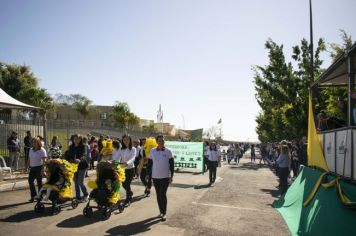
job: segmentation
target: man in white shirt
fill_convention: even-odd
[[[153,183],[156,191],[158,205],[160,212],[159,218],[160,217],[162,221],[166,221],[167,199],[166,193],[168,189],[169,183],[171,183],[173,179],[174,169],[174,159],[170,150],[164,146],[164,138],[161,134],[156,137],[156,140],[158,147],[151,150],[149,159],[148,168],[152,174]]]

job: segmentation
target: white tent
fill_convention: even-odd
[[[13,98],[0,88],[0,108],[24,109],[40,109],[40,108],[23,103]]]

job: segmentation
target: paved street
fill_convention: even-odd
[[[174,181],[168,191],[168,207],[167,222],[162,222],[156,217],[159,213],[154,191],[151,197],[145,198],[138,196],[145,190],[138,180],[133,181],[133,190],[136,201],[122,213],[113,214],[108,220],[102,222],[96,213],[90,218],[85,218],[82,214],[84,204],[79,205],[77,209],[65,208],[58,215],[52,216],[49,208],[42,214],[36,214],[33,209],[35,204],[27,202],[29,195],[29,190],[20,190],[0,193],[0,235],[49,235],[53,236],[60,235],[134,235],[138,234],[149,235],[277,235],[290,235],[287,227],[279,213],[270,206],[276,198],[278,193],[276,189],[277,179],[267,166],[259,166],[255,163],[251,164],[249,159],[242,159],[239,165],[228,165],[224,163],[218,170],[218,179],[214,187],[207,187],[208,174],[203,175],[187,172],[176,173]]]

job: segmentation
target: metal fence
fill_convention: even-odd
[[[85,135],[89,134],[98,138],[99,135],[108,136],[112,138],[120,138],[127,133],[134,139],[138,139],[143,137],[154,136],[158,134],[146,132],[138,127],[129,130],[117,128],[96,120],[91,121],[89,120],[45,120],[41,117],[16,116],[5,114],[0,114],[0,155],[4,157],[7,161],[9,154],[7,145],[7,141],[13,131],[17,132],[21,147],[19,167],[24,167],[24,140],[27,131],[31,131],[32,136],[35,137],[39,135],[46,138],[45,143],[49,144],[54,136],[58,136],[59,140],[63,146],[62,150],[67,150],[69,140],[72,134],[78,134]]]
[[[23,141],[27,131],[31,131],[32,135],[35,136],[39,135],[42,136],[44,135],[44,122],[41,117],[37,117],[33,118],[22,116],[16,116],[5,114],[0,114],[0,155],[4,156],[8,156],[7,141],[13,131],[17,132],[21,144],[21,154],[22,156],[24,151],[23,148]]]

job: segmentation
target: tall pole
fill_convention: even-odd
[[[309,0],[310,16],[310,75],[311,83],[315,82],[314,81],[314,73],[313,50],[313,32],[312,15],[312,5],[311,0]]]

